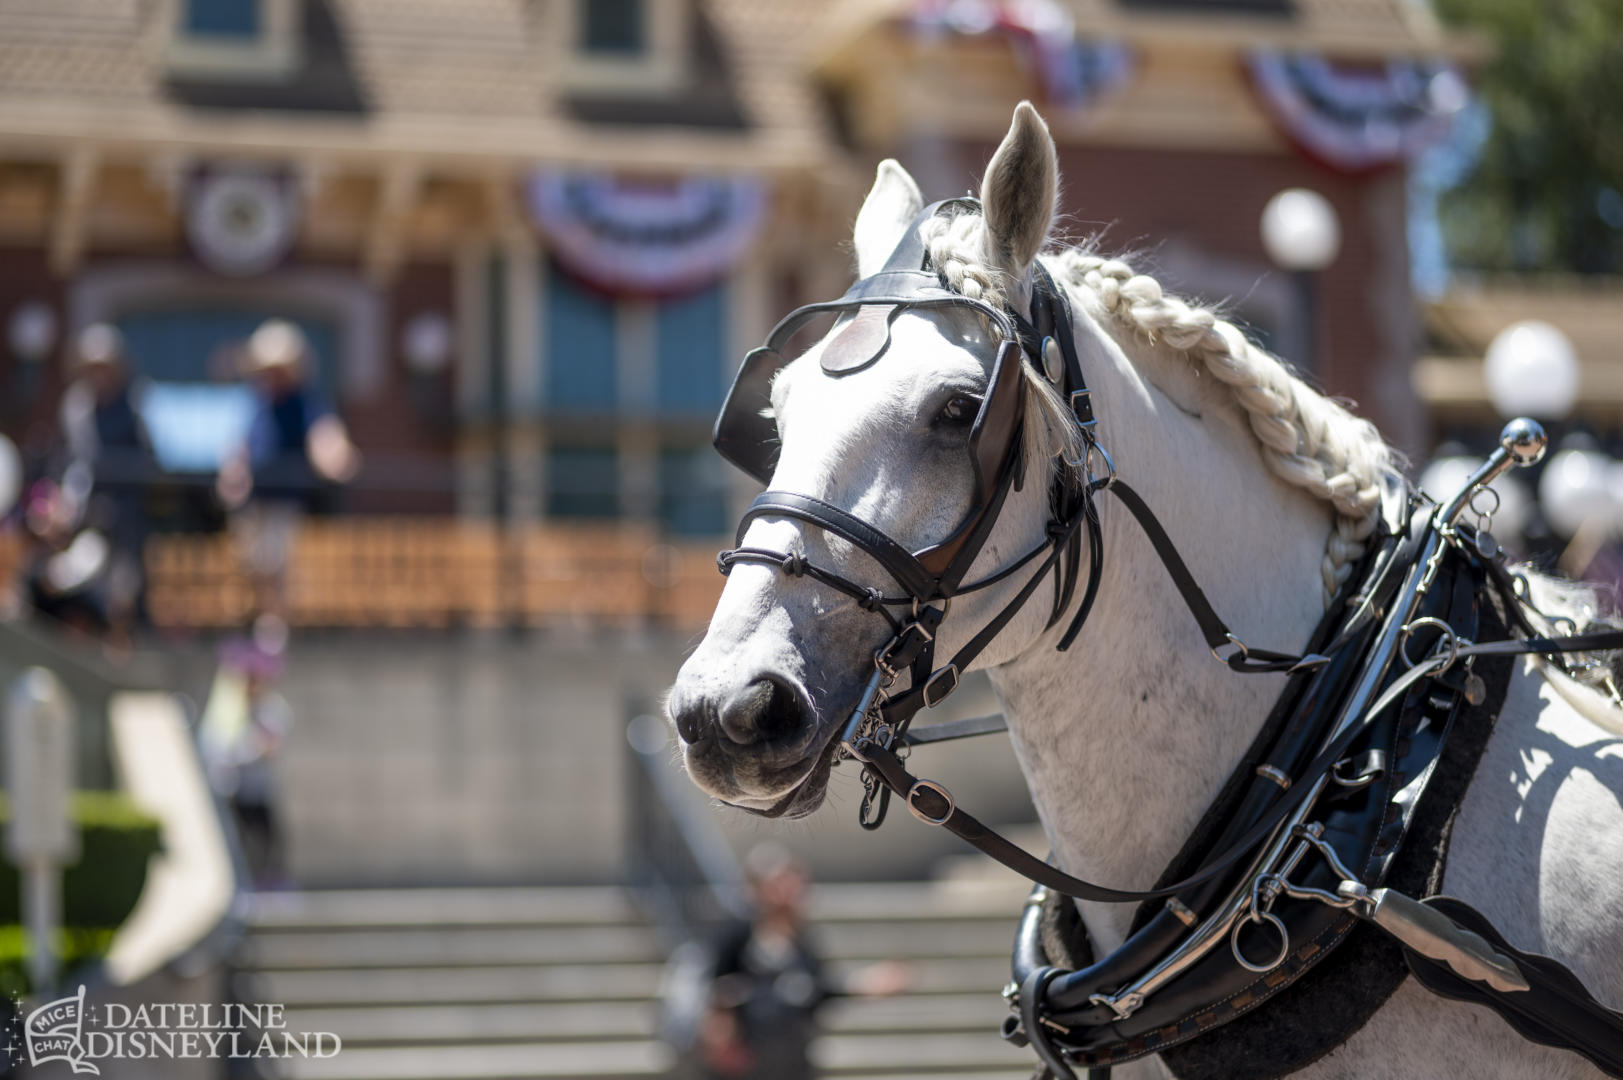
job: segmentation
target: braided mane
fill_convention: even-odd
[[[1352,572],[1379,520],[1382,480],[1398,473],[1397,457],[1373,425],[1309,387],[1277,359],[1249,342],[1241,331],[1209,309],[1166,294],[1157,280],[1134,272],[1126,262],[1072,246],[1042,258],[1056,278],[1089,292],[1118,326],[1176,349],[1230,389],[1261,445],[1269,469],[1281,479],[1332,504],[1336,518],[1320,568],[1326,604]],[[964,214],[931,220],[923,228],[932,263],[953,290],[997,304],[1005,301],[1003,275],[984,260],[984,224],[978,215]],[[1057,438],[1074,444],[1075,420],[1048,382],[1027,365],[1026,374],[1040,412],[1069,431]]]

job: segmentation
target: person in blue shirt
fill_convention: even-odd
[[[360,468],[360,457],[344,426],[312,378],[312,356],[304,333],[293,323],[283,319],[269,319],[254,331],[244,351],[244,372],[256,391],[255,410],[243,446],[223,464],[216,486],[244,548],[259,596],[259,611],[284,616],[286,560],[300,520],[327,486],[351,481]]]

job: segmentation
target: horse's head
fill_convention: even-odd
[[[946,594],[1009,563],[1045,540],[1053,453],[1075,448],[1076,429],[1058,392],[1032,365],[1029,335],[1024,355],[1008,312],[1027,313],[1032,267],[1050,227],[1057,185],[1055,150],[1047,129],[1029,105],[1022,105],[986,172],[982,208],[954,207],[921,222],[920,191],[900,165],[886,161],[856,221],[854,243],[868,304],[848,303],[827,314],[834,324],[797,357],[788,330],[745,362],[717,442],[770,485],[853,516],[913,554]],[[771,815],[808,813],[821,803],[838,734],[875,669],[873,655],[916,610],[895,600],[917,593],[882,545],[821,521],[770,509],[749,518],[739,546],[756,555],[736,561],[706,637],[683,667],[667,701],[694,780],[728,803]],[[935,656],[943,658],[988,622],[1028,580],[1021,574],[957,596],[939,628]],[[948,250],[952,243],[975,245],[980,273],[957,283],[956,295],[985,303],[961,305],[933,280],[943,268],[933,256],[927,276],[917,274],[922,254]],[[979,662],[1004,660],[1043,631],[1048,604],[1024,607]],[[912,289],[924,290],[920,304],[870,302]],[[875,605],[870,589],[894,601]]]

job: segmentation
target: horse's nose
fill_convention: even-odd
[[[719,716],[719,726],[723,734],[736,745],[747,745],[791,734],[799,730],[806,719],[798,696],[788,687],[771,678],[759,678],[747,684],[723,702]]]

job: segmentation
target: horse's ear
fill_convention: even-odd
[[[1021,102],[1015,110],[1011,127],[989,163],[982,194],[990,262],[1017,280],[1022,280],[1049,235],[1057,194],[1058,174],[1056,149],[1048,128],[1029,102]]]
[[[876,181],[857,217],[854,228],[854,243],[858,264],[858,276],[865,278],[881,269],[909,225],[923,208],[923,199],[915,182],[902,166],[892,159],[885,159],[878,167]]]

